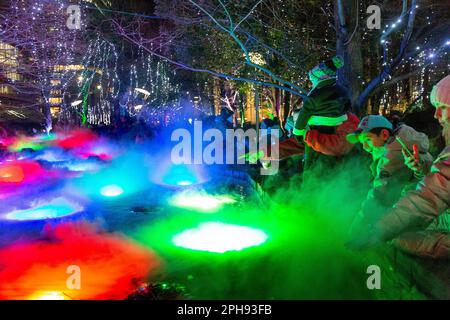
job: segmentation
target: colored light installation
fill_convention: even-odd
[[[0,167],[0,183],[19,183],[23,181],[25,177],[23,170],[20,166],[12,165],[10,166]]]
[[[2,247],[0,251],[0,260],[2,264],[0,271],[0,300],[57,300],[61,299],[74,300],[122,300],[136,290],[136,284],[141,282],[148,278],[151,273],[159,267],[159,260],[153,252],[136,244],[123,236],[107,233],[97,234],[98,230],[95,226],[83,223],[52,225],[44,230],[45,240],[41,241],[25,241]],[[68,278],[77,274],[71,266],[79,267],[80,276],[79,280],[72,278],[75,284],[79,281],[80,288],[70,288],[67,284]]]
[[[90,130],[84,129],[79,129],[71,132],[68,136],[57,139],[56,144],[60,147],[64,149],[73,149],[77,148],[86,147],[98,140],[98,136]]]
[[[7,184],[21,184],[30,182],[34,182],[45,177],[51,176],[43,169],[39,163],[32,161],[26,161],[15,161],[7,162],[0,164],[0,184],[4,183]]]
[[[61,292],[57,291],[44,291],[40,292],[37,292],[30,296],[27,300],[66,300],[66,296]]]
[[[176,196],[170,201],[170,205],[182,208],[197,210],[205,212],[211,212],[216,210],[220,208],[225,204],[229,204],[237,202],[236,200],[229,196],[215,196],[206,194],[190,192],[184,192]]]
[[[187,186],[192,185],[192,182],[190,181],[179,181],[177,184],[180,186]]]
[[[23,210],[17,210],[9,213],[6,217],[9,220],[26,221],[30,221],[52,219],[59,218],[75,214],[83,211],[83,207],[77,204],[71,202],[64,198],[57,198],[48,203],[44,204],[40,204],[32,208]]]
[[[120,186],[116,185],[109,185],[102,188],[101,187],[100,193],[105,197],[116,197],[121,195],[125,192],[124,191]]]
[[[194,173],[190,169],[185,166],[181,165],[176,165],[178,166],[172,166],[167,172],[163,178],[163,183],[169,185],[188,186],[196,183],[197,179]]]
[[[197,165],[187,165],[181,164],[175,165],[168,161],[162,161],[162,163],[151,172],[150,179],[155,183],[167,186],[180,187],[184,187],[193,185],[197,185],[205,182],[209,179],[207,175],[202,167]]]
[[[268,235],[261,230],[248,227],[221,223],[217,222],[207,222],[205,223],[201,223],[197,228],[186,230],[179,234],[175,235],[172,239],[173,244],[179,247],[200,251],[204,251],[216,253],[223,253],[231,251],[240,251],[247,248],[258,246],[267,241]]]

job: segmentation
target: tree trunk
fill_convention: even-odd
[[[337,54],[343,57],[345,66],[338,71],[338,83],[346,88],[352,103],[352,107],[357,114],[361,114],[361,110],[362,106],[358,105],[357,101],[362,89],[363,65],[361,35],[357,23],[361,23],[362,17],[358,17],[359,13],[359,9],[357,5],[357,1],[351,1],[335,0],[334,7],[335,21],[337,36],[336,48]]]
[[[281,93],[280,89],[276,88],[275,89],[275,116],[279,117],[281,106]]]
[[[51,107],[49,103],[45,103],[44,108],[45,123],[45,127],[48,134],[52,129],[52,122]]]
[[[220,115],[221,107],[221,90],[220,81],[218,78],[214,78],[213,96],[214,102],[214,115]]]
[[[280,122],[282,123],[286,123],[287,118],[291,107],[291,93],[287,91],[285,91],[284,100],[283,110],[283,114],[281,118],[280,116]]]

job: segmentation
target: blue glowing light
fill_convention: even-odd
[[[9,220],[27,221],[40,220],[52,219],[59,218],[75,214],[84,210],[81,206],[71,202],[64,198],[57,198],[48,203],[44,204],[40,204],[32,208],[23,210],[17,210],[9,213],[6,217]]]
[[[173,165],[166,171],[164,175],[162,180],[163,184],[167,185],[176,186],[187,186],[196,184],[199,182],[195,172],[193,168],[189,168],[184,165]]]

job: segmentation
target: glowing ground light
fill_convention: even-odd
[[[231,251],[240,251],[246,248],[258,246],[267,241],[268,235],[260,230],[242,226],[213,222],[201,223],[197,228],[186,230],[181,233],[176,235],[172,238],[172,242],[175,246],[200,251],[204,251],[216,253],[223,253]]]
[[[122,195],[124,191],[120,186],[116,185],[110,185],[103,187],[100,191],[101,195],[105,196],[106,197],[116,197]]]
[[[167,168],[161,168],[160,173],[155,175],[159,177],[155,177],[158,183],[161,183],[165,185],[174,186],[188,186],[196,184],[200,182],[200,178],[193,167],[189,167],[184,165],[172,165]]]
[[[217,210],[225,204],[235,203],[236,200],[228,196],[216,196],[204,194],[199,194],[187,192],[186,193],[182,193],[174,197],[170,202],[171,205],[177,207],[198,210],[208,212]]]
[[[57,198],[48,203],[44,204],[40,204],[32,208],[23,210],[17,210],[9,213],[6,217],[9,220],[27,221],[42,220],[59,218],[75,214],[80,212],[84,209],[81,206],[71,202],[64,198]]]
[[[0,167],[0,182],[11,183],[15,183],[22,182],[24,179],[24,174],[23,169],[19,166],[11,165],[13,166]]]
[[[61,292],[57,291],[44,291],[42,292],[37,292],[32,295],[27,299],[29,300],[66,300],[66,296]]]
[[[192,185],[192,182],[190,181],[179,181],[177,184],[180,186],[187,186]]]

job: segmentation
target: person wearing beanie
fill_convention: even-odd
[[[433,163],[431,170],[418,184],[415,190],[411,190],[380,218],[373,227],[357,235],[348,243],[348,247],[355,249],[363,249],[392,240],[395,246],[409,253],[429,258],[435,258],[450,259],[450,216],[448,212],[450,204],[450,86],[450,74],[433,87],[430,100],[436,109],[435,116],[443,128],[442,134],[446,141],[446,147]],[[413,155],[405,157],[407,163],[416,163]]]
[[[303,105],[295,121],[293,132],[294,137],[298,140],[300,144],[304,144],[304,152],[304,167],[306,171],[318,162],[325,163],[326,166],[331,166],[353,149],[353,145],[346,140],[346,135],[356,130],[360,120],[355,115],[350,112],[351,106],[350,100],[345,89],[337,83],[337,70],[344,65],[343,58],[336,56],[314,67],[309,73],[309,78],[313,86],[307,97],[303,102]],[[280,153],[282,153],[282,146],[280,146]]]

